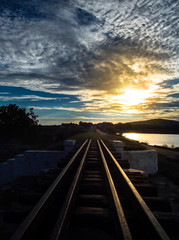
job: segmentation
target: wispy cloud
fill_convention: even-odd
[[[27,107],[32,108],[40,110],[57,110],[75,112],[83,112],[84,110],[79,108],[67,107],[43,107],[33,106],[29,106]]]
[[[26,100],[32,101],[47,100],[55,100],[58,98],[53,98],[41,97],[32,95],[29,95],[25,96],[15,96],[17,97],[12,96],[8,97],[4,96],[0,96],[0,100],[3,101],[11,101],[15,100],[19,101]]]
[[[122,111],[122,103],[111,102],[112,96],[121,95],[127,88],[142,89],[148,89],[152,86],[156,86],[155,93],[157,94],[155,106],[151,97],[151,104],[146,103],[146,109],[152,107],[167,110],[167,106],[161,104],[161,99],[167,96],[167,101],[172,104],[177,95],[178,90],[176,86],[178,82],[178,17],[179,5],[178,1],[148,0],[126,0],[122,1],[112,0],[87,1],[81,0],[58,1],[54,0],[50,1],[10,1],[3,1],[0,7],[0,82],[0,86],[11,86],[22,87],[35,91],[39,90],[48,93],[62,93],[70,95],[76,95],[76,99],[70,99],[61,110],[70,109],[75,112],[105,112],[109,111],[114,112]],[[30,95],[1,96],[0,101],[20,101],[24,100],[35,101],[59,100],[53,97]],[[139,104],[138,111],[142,108]],[[168,92],[164,94],[166,88]]]
[[[8,92],[0,92],[0,95],[8,95],[10,93]]]

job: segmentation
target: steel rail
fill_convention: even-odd
[[[117,193],[112,177],[110,172],[105,158],[100,144],[99,140],[97,140],[98,145],[101,156],[105,170],[108,181],[113,198],[113,201],[115,206],[118,219],[121,228],[122,234],[124,240],[132,240],[132,238],[128,224],[124,214],[122,206]]]
[[[54,240],[63,239],[70,215],[70,212],[72,208],[74,202],[75,194],[77,190],[80,179],[86,158],[91,142],[91,140],[90,140],[83,156],[79,166],[72,183],[69,190],[65,201],[61,210],[55,226],[50,238],[50,240]]]
[[[71,168],[72,168],[75,161],[77,157],[80,153],[88,141],[87,139],[78,150],[67,164],[59,175],[54,181],[52,184],[44,194],[37,204],[35,206],[27,217],[10,239],[11,240],[20,240],[24,239],[24,240],[28,239],[28,234],[32,232],[31,231],[36,221],[40,219],[40,216],[44,210],[45,206],[47,206],[48,201],[50,197],[54,192],[57,187],[62,183],[62,181]]]
[[[139,206],[138,209],[141,213],[143,217],[148,223],[150,226],[150,230],[153,231],[149,233],[154,235],[152,239],[169,240],[170,240],[169,236],[167,234],[159,223],[158,221],[149,208],[144,201],[141,196],[136,189],[123,170],[120,166],[119,164],[110,151],[101,139],[100,141],[104,147],[117,168],[118,172],[123,180],[123,182],[128,190],[130,190],[130,195],[134,201],[136,207]]]

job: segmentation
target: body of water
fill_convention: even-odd
[[[140,142],[145,142],[150,145],[166,146],[171,147],[179,147],[179,134],[156,134],[138,133],[123,133],[123,136],[130,139],[139,141]]]

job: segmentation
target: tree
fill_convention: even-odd
[[[102,131],[109,133],[115,133],[116,131],[114,124],[110,122],[101,122],[103,123],[99,123],[97,126],[97,128],[98,128]]]
[[[37,115],[34,114],[33,108],[30,108],[29,113],[25,108],[21,108],[15,104],[10,104],[8,105],[4,105],[0,107],[0,125],[1,127],[14,128],[24,128],[36,125],[38,124]]]
[[[86,128],[90,128],[94,125],[90,122],[84,122],[80,121],[79,124],[79,126]]]

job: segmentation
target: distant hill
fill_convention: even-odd
[[[130,130],[134,130],[140,132],[146,132],[163,133],[179,133],[179,121],[170,120],[162,119],[151,119],[153,120],[139,121],[133,122],[129,122],[127,123],[130,127],[129,126]]]
[[[132,125],[139,125],[154,126],[158,126],[162,127],[161,126],[165,127],[174,126],[178,126],[179,128],[179,121],[170,120],[160,119],[151,119],[153,120],[140,121],[132,122],[128,122]]]

